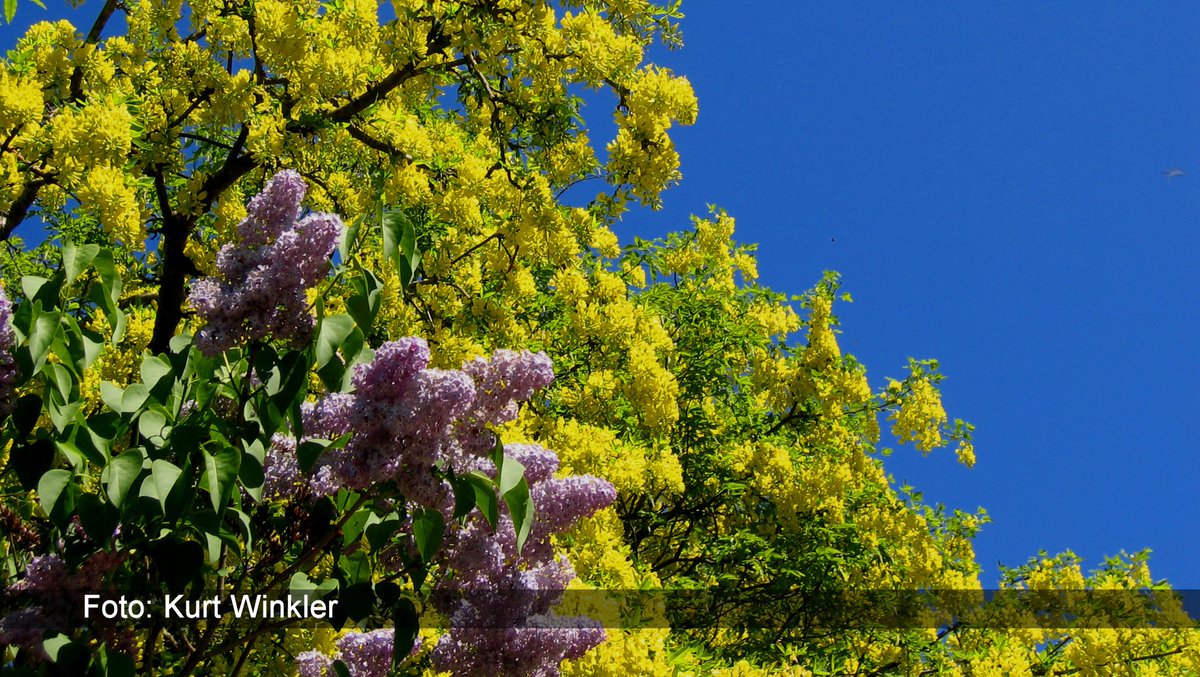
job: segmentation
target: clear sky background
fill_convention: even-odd
[[[683,163],[684,183],[666,193],[662,212],[634,211],[621,229],[622,238],[662,236],[717,203],[738,219],[737,239],[759,243],[762,282],[790,294],[809,288],[828,269],[840,271],[856,302],[840,305],[843,349],[865,362],[874,385],[903,374],[907,356],[941,360],[948,413],[975,423],[978,465],[967,471],[944,449],[925,459],[913,449],[902,449],[885,461],[890,473],[924,491],[926,500],[970,510],[983,505],[993,518],[975,542],[986,586],[996,584],[997,562],[1018,565],[1039,550],[1075,550],[1090,567],[1122,549],[1152,548],[1151,572],[1181,588],[1200,588],[1200,448],[1200,356],[1200,298],[1200,9],[1183,2],[971,3],[690,2],[684,4],[684,50],[654,53],[655,60],[690,78],[700,99],[699,122],[674,131]],[[0,45],[11,46],[30,22],[66,15],[85,32],[99,6],[44,11],[22,0],[15,25],[0,27]],[[612,137],[607,111],[596,102],[587,112],[596,142]]]
[[[838,270],[856,302],[840,306],[843,349],[866,363],[874,386],[903,375],[907,356],[941,360],[948,413],[975,423],[978,464],[968,471],[945,449],[924,458],[914,449],[901,449],[885,462],[890,473],[924,491],[926,500],[971,510],[983,505],[993,518],[975,542],[986,588],[997,583],[997,562],[1018,565],[1039,551],[1075,550],[1088,570],[1122,549],[1152,548],[1151,572],[1181,588],[1200,588],[1200,404],[1199,310],[1200,264],[1200,8],[1183,2],[1005,3],[766,2],[739,4],[694,0],[684,3],[684,49],[654,57],[690,79],[701,102],[698,124],[675,131],[685,179],[666,195],[663,212],[630,214],[621,235],[662,235],[715,203],[737,218],[736,239],[759,243],[762,283],[795,294],[817,282],[825,269]]]

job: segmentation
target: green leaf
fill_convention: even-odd
[[[100,391],[101,399],[110,410],[123,414],[122,402],[123,390],[112,382],[105,381],[100,384]]]
[[[405,257],[415,246],[415,230],[403,211],[396,209],[386,209],[381,212],[381,225],[383,245],[383,252],[386,258],[397,262],[401,256]]]
[[[167,416],[156,408],[151,408],[143,412],[138,419],[138,430],[140,435],[156,446],[160,447],[164,445],[169,432],[169,427],[167,423]]]
[[[12,415],[18,439],[22,439],[28,436],[36,424],[41,412],[42,400],[37,394],[26,394],[17,399],[13,407]]]
[[[153,461],[150,475],[142,481],[140,495],[156,502],[161,508],[165,508],[167,499],[182,473],[181,469],[168,461],[162,459]]]
[[[166,359],[161,356],[151,355],[147,354],[141,362],[140,371],[142,382],[149,390],[154,390],[164,378],[173,378],[173,371],[171,365]]]
[[[365,530],[365,534],[372,551],[377,552],[381,550],[388,542],[400,526],[400,520],[394,513],[376,522],[367,526]]]
[[[364,334],[369,333],[373,322],[380,310],[382,285],[381,280],[370,271],[363,268],[360,275],[353,277],[350,281],[353,293],[346,301],[348,311]]]
[[[28,339],[31,367],[35,372],[40,370],[48,354],[51,345],[57,335],[60,323],[57,313],[45,312],[41,310],[39,306],[35,305],[33,323]]]
[[[112,537],[114,531],[120,522],[120,516],[117,510],[107,502],[95,494],[87,493],[80,493],[76,499],[76,513],[79,517],[84,530],[90,539],[98,543],[107,543]]]
[[[411,286],[415,278],[415,270],[412,266],[409,259],[405,257],[402,257],[397,260],[397,269],[402,288],[407,291]]]
[[[74,384],[74,378],[70,371],[64,365],[56,363],[47,363],[43,369],[43,372],[58,391],[66,399],[70,399],[72,388]]]
[[[84,645],[73,641],[65,634],[57,634],[43,641],[43,649],[57,667],[58,674],[82,674],[86,666],[88,653]]]
[[[136,479],[141,472],[144,458],[144,450],[135,448],[126,451],[110,461],[101,474],[101,482],[105,484],[106,492],[110,500],[115,507],[120,508],[133,484]]]
[[[59,291],[59,285],[44,277],[31,275],[22,277],[20,282],[23,293],[31,304],[39,304],[44,309],[52,309],[57,306]]]
[[[43,509],[53,522],[60,525],[64,524],[73,512],[75,507],[75,493],[73,483],[73,472],[63,469],[55,469],[47,472],[40,478],[37,488],[38,497]]]
[[[136,666],[132,658],[118,651],[108,651],[106,647],[102,645],[99,651],[99,665],[102,670],[103,677],[136,677]]]
[[[338,349],[355,328],[355,322],[350,315],[340,314],[324,318],[321,323],[315,347],[314,357],[318,368],[324,367],[336,354]]]
[[[202,484],[208,492],[214,509],[220,513],[231,495],[241,463],[241,454],[235,447],[226,447],[214,454],[204,451],[205,469],[205,479]]]
[[[308,473],[318,458],[326,449],[329,446],[327,440],[316,439],[303,441],[297,448],[296,455],[299,468],[302,473]]]
[[[57,449],[67,456],[75,468],[80,470],[84,469],[83,459],[98,467],[103,467],[108,463],[110,445],[109,441],[93,433],[85,423],[81,423],[63,427],[62,434],[54,443]]]
[[[107,299],[115,307],[120,298],[122,287],[122,281],[114,261],[111,251],[106,249],[99,251],[93,263],[101,278],[101,285]]]
[[[501,496],[505,496],[517,486],[523,479],[524,467],[520,462],[510,457],[505,456],[499,469],[497,485],[498,485],[498,492]]]
[[[16,0],[4,0],[4,4],[5,24],[11,24],[16,12],[17,6]]]
[[[351,585],[361,583],[371,583],[372,569],[366,552],[360,550],[349,555],[342,556],[338,562],[338,567],[346,584]]]
[[[442,544],[444,528],[445,528],[444,519],[440,511],[425,508],[415,512],[412,519],[412,533],[423,562],[427,563],[432,561]]]
[[[337,249],[340,260],[344,265],[349,260],[351,251],[357,240],[364,218],[361,215],[345,227],[340,235]]]
[[[462,478],[455,477],[453,481],[453,488],[455,501],[452,516],[455,520],[466,516],[475,508],[476,502],[474,490],[471,484]]]
[[[60,432],[64,432],[70,423],[76,420],[79,412],[83,404],[83,400],[72,400],[68,401],[56,391],[47,391],[48,397],[46,411],[55,429]]]
[[[70,241],[63,242],[62,253],[63,269],[65,276],[65,282],[68,284],[74,281],[89,266],[99,253],[100,247],[96,244],[88,244],[81,247]]]
[[[96,340],[97,334],[88,330],[81,330],[81,340],[83,351],[83,360],[78,365],[81,371],[87,369],[92,365],[102,352],[104,345],[103,340]]]
[[[455,517],[461,517],[469,513],[470,509],[477,507],[489,525],[494,529],[500,516],[500,504],[496,494],[496,484],[490,477],[478,471],[473,471],[455,478]],[[460,512],[460,492],[463,497],[463,501],[470,501],[470,507]]]
[[[530,533],[534,518],[534,507],[526,480],[522,477],[516,486],[503,493],[503,499],[509,508],[516,533],[517,552],[520,552]]]
[[[247,444],[241,457],[241,462],[238,473],[238,478],[246,492],[256,501],[260,501],[265,479],[264,472],[265,450],[260,440],[255,440],[251,443]]]
[[[125,389],[122,395],[121,402],[121,409],[116,411],[120,413],[134,413],[141,409],[149,396],[149,391],[143,384],[135,383]]]
[[[394,639],[392,667],[394,671],[408,657],[411,652],[420,630],[419,616],[414,604],[410,599],[402,598],[397,603],[393,612]]]
[[[342,528],[343,536],[343,544],[348,547],[353,545],[359,540],[368,521],[372,515],[368,510],[360,510],[347,519]]]

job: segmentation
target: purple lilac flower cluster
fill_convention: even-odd
[[[314,321],[308,310],[306,291],[327,274],[330,256],[344,227],[340,218],[333,214],[313,213],[300,220],[301,205],[307,186],[296,171],[285,170],[272,177],[259,195],[252,199],[247,208],[247,216],[238,226],[239,244],[225,244],[218,254],[216,264],[220,276],[203,278],[193,284],[189,300],[206,324],[196,337],[196,345],[210,356],[237,345],[269,336],[290,341],[304,340],[311,333]]]
[[[394,640],[394,631],[390,629],[380,629],[367,632],[350,632],[335,641],[338,651],[333,657],[314,651],[304,652],[296,657],[299,677],[325,677],[335,674],[331,668],[334,661],[339,660],[343,662],[353,677],[385,677],[391,671]],[[417,651],[421,645],[418,637],[410,653]]]
[[[265,496],[286,496],[301,484],[314,495],[330,495],[342,487],[364,490],[381,483],[393,483],[410,502],[442,511],[447,518],[445,573],[436,585],[435,602],[452,626],[431,652],[435,667],[459,675],[558,675],[560,662],[580,656],[606,639],[604,630],[591,618],[559,616],[551,611],[575,574],[568,560],[554,552],[550,537],[614,502],[617,493],[609,482],[592,476],[553,477],[560,464],[556,453],[536,445],[510,444],[505,447],[506,456],[522,463],[535,507],[535,523],[520,554],[512,518],[504,511],[495,530],[476,512],[464,526],[451,519],[454,499],[449,485],[433,472],[435,462],[445,461],[458,473],[477,470],[494,475],[496,469],[489,456],[496,443],[491,428],[514,420],[520,404],[553,380],[552,362],[541,352],[499,350],[489,359],[475,359],[459,370],[429,369],[430,349],[421,338],[406,338],[381,345],[371,363],[358,366],[352,378],[354,393],[334,393],[304,407],[304,423],[307,434],[327,438],[353,433],[345,447],[324,452],[306,479],[295,464],[295,441],[277,437],[267,453]],[[376,675],[390,649],[391,631],[377,631],[341,641],[336,659],[311,651],[297,657],[301,676],[327,675],[333,660],[341,659],[355,676]]]
[[[15,362],[11,352],[15,342],[15,336],[12,326],[12,303],[0,286],[0,417],[7,415],[11,411],[12,390],[16,379],[17,373]]]
[[[0,618],[0,646],[9,645],[21,647],[47,660],[43,647],[43,634],[47,629],[68,630],[78,622],[78,595],[82,592],[99,592],[105,589],[105,579],[125,558],[125,554],[105,551],[98,551],[87,558],[75,572],[70,572],[65,561],[56,554],[40,555],[35,557],[26,565],[23,578],[0,591],[0,604],[3,608],[22,607]],[[108,646],[132,654],[134,649],[130,635],[114,627],[105,627],[101,638],[108,640]]]
[[[477,359],[460,370],[428,369],[430,354],[425,340],[413,337],[382,344],[371,363],[357,367],[352,379],[355,390],[352,394],[332,394],[305,408],[305,430],[316,436],[332,437],[351,432],[355,434],[346,447],[326,453],[317,462],[311,484],[316,495],[329,495],[344,487],[363,490],[377,483],[393,482],[407,499],[425,507],[440,507],[449,501],[450,486],[433,473],[435,461],[444,460],[461,473],[478,467],[494,446],[494,436],[486,427],[514,419],[518,404],[554,378],[549,359],[543,353],[500,351],[490,360]]]
[[[556,454],[537,445],[506,445],[506,455],[524,464],[536,512],[535,523],[520,555],[517,551],[514,527],[510,515],[503,515],[495,532],[478,514],[460,531],[452,533],[448,541],[448,575],[439,582],[435,603],[450,620],[451,630],[439,640],[432,653],[434,668],[470,677],[499,674],[538,677],[559,676],[561,661],[577,658],[604,641],[606,632],[591,618],[562,616],[552,612],[575,573],[568,559],[554,553],[550,537],[612,503],[616,497],[615,487],[605,480],[590,476],[552,477],[559,464]]]

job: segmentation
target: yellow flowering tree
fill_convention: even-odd
[[[832,274],[796,299],[759,287],[752,248],[733,242],[734,220],[720,211],[663,240],[621,246],[610,227],[633,202],[653,208],[680,172],[670,130],[696,120],[697,102],[686,79],[645,61],[652,42],[678,46],[679,5],[635,0],[314,1],[308,0],[106,0],[83,31],[65,20],[37,24],[13,44],[0,75],[0,232],[11,242],[5,288],[21,299],[20,276],[49,276],[62,267],[60,241],[115,245],[114,266],[125,281],[115,312],[80,309],[88,330],[113,334],[79,387],[87,407],[101,408],[103,384],[136,382],[144,351],[163,353],[179,330],[197,326],[186,296],[194,279],[213,272],[217,251],[234,240],[248,201],[279,168],[295,169],[308,183],[310,208],[339,213],[349,227],[338,248],[340,274],[323,282],[309,299],[319,317],[353,316],[355,328],[341,339],[371,347],[410,333],[429,337],[432,365],[451,369],[503,346],[545,350],[555,362],[556,383],[499,432],[506,442],[538,442],[561,452],[561,473],[594,473],[615,485],[617,502],[555,540],[579,574],[563,607],[606,620],[609,641],[562,668],[567,674],[1112,674],[1122,670],[1182,674],[1200,671],[1200,647],[1177,608],[1118,609],[1131,595],[1096,598],[1092,620],[1070,617],[1071,627],[1039,628],[1026,601],[983,603],[971,540],[987,516],[928,506],[886,475],[879,428],[924,453],[952,444],[964,465],[975,463],[969,425],[950,419],[940,403],[936,361],[911,361],[905,377],[871,386],[864,365],[840,350],[835,305],[843,296]],[[1112,561],[1089,578],[1070,556],[1040,557],[1005,576],[1011,590],[1139,590],[1153,584],[1141,556]],[[930,618],[862,620],[869,592],[953,591]],[[332,646],[328,634],[280,631],[244,664],[273,672],[304,649]],[[608,98],[618,128],[612,140],[589,137],[585,103]],[[41,221],[47,242],[20,242],[16,228]],[[336,391],[335,377],[313,370],[308,392]],[[572,203],[563,193],[576,185],[596,185],[592,198]],[[108,24],[119,11],[128,29],[113,36]],[[334,346],[332,361],[351,363],[351,350]],[[363,533],[348,548],[367,547]]]

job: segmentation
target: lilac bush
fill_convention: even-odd
[[[606,638],[597,621],[554,612],[576,572],[554,546],[553,537],[616,500],[612,484],[591,476],[561,476],[557,454],[535,444],[501,444],[497,431],[555,378],[545,353],[502,349],[453,369],[431,368],[428,343],[416,336],[380,343],[369,312],[322,317],[318,341],[307,294],[326,277],[342,224],[336,215],[301,213],[306,186],[295,171],[272,176],[237,228],[237,241],[218,252],[216,275],[195,281],[189,298],[203,324],[193,340],[171,340],[168,351],[142,355],[129,381],[100,383],[96,415],[83,418],[83,376],[99,356],[72,313],[38,304],[14,310],[0,289],[0,398],[6,405],[12,391],[40,392],[47,424],[6,426],[15,472],[11,485],[29,509],[0,513],[11,540],[29,551],[9,552],[0,585],[0,650],[18,667],[38,670],[50,660],[62,674],[92,674],[87,665],[125,674],[135,670],[186,675],[255,670],[273,663],[250,652],[253,646],[288,652],[301,675],[383,677],[399,662],[464,675],[557,675],[562,661],[580,656]],[[80,615],[80,593],[119,593],[140,604],[203,604],[228,597],[231,608],[156,615],[161,624],[147,624],[140,610],[122,618]],[[331,656],[280,643],[305,619],[346,629]],[[112,261],[92,246],[74,261],[97,261],[94,301],[119,318],[120,285],[112,280]],[[394,650],[416,636],[430,608],[449,628],[418,660]],[[15,373],[14,337],[43,332],[28,341],[29,362],[46,365],[36,374]],[[360,284],[346,307],[369,310],[374,297]],[[291,610],[297,589],[314,598],[311,612]],[[286,612],[272,610],[286,599]]]
[[[297,656],[297,665],[299,677],[325,677],[333,674],[332,665],[335,660],[341,660],[354,677],[386,677],[392,667],[394,642],[394,631],[390,629],[380,629],[367,632],[352,631],[336,640],[337,651],[332,657],[315,651],[304,652]],[[417,651],[420,645],[419,638],[409,653]]]
[[[217,257],[218,276],[202,278],[192,285],[190,301],[205,324],[196,337],[196,346],[210,356],[234,346],[269,337],[293,342],[307,339],[315,323],[308,309],[306,290],[316,285],[329,271],[330,257],[343,227],[340,218],[333,214],[314,213],[300,219],[301,203],[308,187],[296,171],[284,170],[273,176],[260,194],[249,202],[246,218],[237,226],[240,242],[223,246]]]
[[[434,603],[451,626],[431,652],[434,667],[458,675],[557,675],[561,661],[578,657],[604,640],[606,632],[591,618],[558,616],[552,610],[575,575],[568,559],[554,552],[551,537],[616,500],[613,484],[592,476],[553,477],[560,463],[555,453],[532,443],[504,446],[505,458],[521,464],[536,516],[527,541],[518,549],[516,524],[504,505],[495,526],[473,511],[462,525],[454,520],[455,495],[445,469],[461,474],[476,471],[495,478],[493,427],[514,420],[519,405],[553,380],[552,364],[542,352],[499,350],[489,359],[477,358],[458,370],[429,369],[430,350],[424,340],[412,337],[382,344],[370,363],[358,365],[352,377],[353,393],[331,393],[303,407],[305,434],[327,439],[351,433],[345,446],[321,453],[306,477],[295,460],[297,441],[277,435],[266,455],[264,495],[288,496],[300,488],[311,498],[337,493],[342,487],[360,490],[391,485],[413,505],[443,514],[445,558],[434,583]],[[392,634],[380,632],[341,642],[335,657],[308,652],[296,659],[301,675],[326,675],[333,660],[341,660],[355,676],[383,674],[383,655],[389,656]]]
[[[595,620],[579,616],[562,616],[551,612],[575,574],[567,558],[554,552],[550,537],[614,502],[616,490],[608,481],[587,475],[558,479],[550,477],[559,462],[553,452],[534,445],[513,445],[506,449],[513,457],[529,463],[526,467],[537,515],[530,537],[519,554],[512,521],[506,514],[495,531],[478,515],[462,530],[454,535],[448,550],[447,575],[439,581],[438,609],[449,617],[451,628],[434,647],[432,658],[435,669],[472,677],[500,674],[551,677],[558,675],[560,662],[579,657],[605,640],[606,633]]]
[[[361,489],[383,482],[394,482],[405,498],[430,509],[447,503],[450,486],[431,471],[436,461],[444,460],[460,472],[478,468],[483,457],[495,447],[495,437],[486,426],[505,423],[515,418],[517,403],[529,397],[534,390],[549,384],[554,374],[545,353],[498,351],[491,360],[476,359],[460,370],[427,369],[430,355],[426,342],[414,336],[382,344],[371,363],[358,366],[353,376],[354,394],[334,393],[305,408],[305,430],[316,436],[331,437],[352,432],[354,436],[346,447],[324,455],[314,470],[312,486],[316,495],[330,495],[343,487]]]

